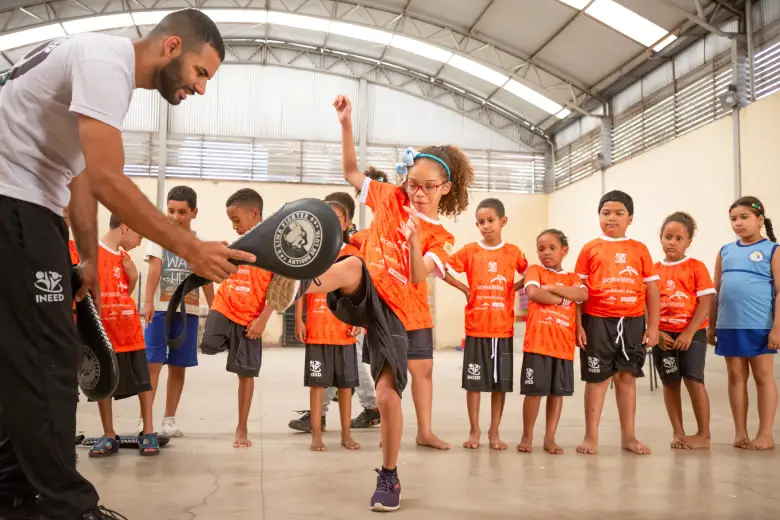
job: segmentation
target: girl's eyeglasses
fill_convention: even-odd
[[[406,182],[406,190],[409,195],[414,196],[421,189],[425,195],[434,195],[438,190],[444,183],[436,185],[421,184],[417,184],[413,182]]]

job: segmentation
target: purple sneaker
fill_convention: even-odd
[[[374,470],[378,473],[376,490],[371,499],[371,510],[375,512],[391,512],[400,509],[401,490],[401,486],[396,472],[392,472],[383,468],[382,470]]]

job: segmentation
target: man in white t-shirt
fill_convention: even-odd
[[[237,270],[229,258],[253,262],[255,256],[232,250],[218,242],[205,243],[168,221],[123,173],[124,159],[121,128],[134,88],[155,89],[171,104],[178,104],[190,94],[204,94],[207,80],[214,76],[224,57],[224,44],[215,23],[198,10],[185,10],[169,14],[148,36],[137,42],[102,34],[81,34],[54,39],[29,52],[0,82],[0,305],[0,516],[19,517],[30,502],[29,497],[38,494],[37,515],[48,520],[94,520],[119,518],[98,505],[99,497],[93,486],[77,472],[73,442],[76,426],[77,374],[80,355],[73,319],[68,233],[61,212],[67,207],[81,260],[82,285],[75,297],[81,300],[88,290],[97,301],[100,293],[97,275],[97,200],[135,231],[186,259],[194,272],[218,282]]]

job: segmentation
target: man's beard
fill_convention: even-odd
[[[164,67],[159,72],[158,91],[161,95],[169,104],[174,105],[180,104],[181,100],[177,95],[178,91],[183,88],[182,81],[181,67],[182,68],[181,56],[173,59]]]

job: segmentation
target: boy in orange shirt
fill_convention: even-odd
[[[632,198],[624,192],[615,190],[603,195],[598,208],[602,236],[586,244],[579,255],[575,269],[588,290],[588,300],[578,308],[577,343],[583,350],[580,355],[582,381],[586,381],[585,400],[586,432],[584,441],[576,450],[584,454],[595,454],[598,446],[598,428],[609,383],[614,377],[615,391],[621,426],[621,444],[623,449],[639,454],[650,454],[649,448],[638,441],[635,434],[636,394],[636,378],[644,375],[642,368],[646,357],[645,349],[658,343],[660,302],[657,272],[646,245],[626,237],[626,231],[633,219],[634,208]]]
[[[244,265],[220,285],[206,320],[201,346],[202,354],[212,355],[228,350],[226,370],[238,376],[238,410],[239,416],[233,448],[251,447],[252,443],[248,438],[248,420],[254,389],[254,378],[259,376],[262,358],[262,336],[272,311],[266,304],[266,291],[273,276],[270,272],[254,267]],[[229,197],[226,203],[226,211],[235,231],[241,236],[262,222],[263,198],[253,189],[241,189]]]
[[[337,387],[341,427],[341,445],[350,450],[360,449],[360,445],[351,438],[351,407],[352,391],[358,384],[358,361],[356,345],[357,341],[356,337],[362,330],[357,327],[353,327],[338,320],[328,308],[326,294],[308,294],[305,299],[307,313],[305,327],[301,328],[299,324],[303,322],[304,297],[295,302],[296,337],[306,345],[304,372],[304,385],[310,387],[310,399],[312,434],[311,451],[326,451],[322,437],[323,426],[322,421],[323,397],[327,387]],[[338,257],[357,256],[359,252],[357,248],[347,243],[348,237],[347,227],[348,211],[342,204],[332,201],[329,203],[337,214],[344,234],[344,242]]]
[[[101,290],[101,321],[116,353],[119,370],[119,382],[113,396],[98,403],[104,434],[90,450],[89,456],[95,458],[111,456],[119,451],[119,439],[114,429],[112,407],[112,399],[124,399],[135,395],[139,397],[143,427],[139,437],[139,455],[144,456],[154,456],[160,454],[157,434],[153,432],[152,408],[153,400],[151,379],[146,356],[143,332],[136,302],[130,296],[138,281],[138,271],[127,253],[141,244],[141,236],[120,222],[113,214],[110,220],[110,231],[101,238],[98,249],[98,273]]]
[[[519,248],[502,240],[501,232],[507,221],[503,203],[494,197],[482,201],[477,208],[476,223],[482,236],[482,241],[466,245],[450,258],[445,281],[464,292],[468,301],[465,311],[466,341],[463,364],[462,385],[467,392],[467,405],[470,424],[470,436],[462,445],[469,449],[478,449],[480,440],[479,415],[481,392],[491,392],[491,423],[488,435],[490,447],[496,450],[505,450],[508,446],[500,439],[499,428],[507,392],[513,392],[513,357],[515,273],[523,274],[529,264]],[[467,273],[468,287],[453,277],[458,273]]]

